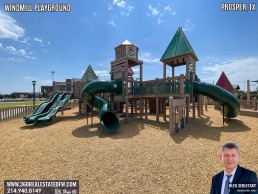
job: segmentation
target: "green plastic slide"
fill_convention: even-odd
[[[113,80],[111,81],[93,81],[87,84],[84,88],[82,92],[81,96],[84,102],[88,105],[96,108],[99,112],[100,123],[102,124],[103,129],[104,129],[110,132],[113,132],[119,129],[120,125],[120,121],[116,114],[112,111],[108,103],[103,99],[95,95],[105,92],[110,93],[114,93],[118,94],[122,92],[121,82]]]
[[[25,117],[24,116],[24,120],[26,124],[30,124],[34,123],[34,120],[35,116],[36,116],[49,110],[52,105],[53,107],[53,105],[58,97],[59,95],[59,93],[54,93],[50,98],[48,101],[42,103],[29,115]]]
[[[25,117],[24,118],[25,123],[28,124],[39,124],[44,123],[48,121],[51,121],[52,119],[56,114],[65,104],[71,98],[72,94],[70,93],[55,93],[50,99],[50,100],[39,105],[37,109],[31,114]]]
[[[232,94],[218,86],[211,84],[203,82],[195,82],[197,81],[193,82],[193,89],[195,94],[198,94],[203,95],[209,97],[223,106],[224,104],[224,116],[228,118],[233,118],[237,116],[240,110],[240,105],[236,97]]]
[[[61,111],[61,109],[70,98],[71,98],[72,94],[68,93],[63,93],[65,94],[60,95],[60,97],[57,101],[56,105],[51,108],[48,112],[41,114],[35,117],[34,123],[39,124],[40,124],[51,121],[52,119],[56,114],[60,109]]]

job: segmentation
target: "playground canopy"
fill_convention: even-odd
[[[218,86],[219,86],[224,89],[227,90],[227,91],[233,93],[231,92],[235,92],[235,90],[232,85],[231,83],[224,72],[222,72],[222,73],[216,84]]]
[[[164,53],[160,60],[163,61],[167,59],[172,58],[177,56],[181,56],[186,54],[190,54],[197,62],[198,60],[198,58],[190,44],[183,31],[181,27],[179,27],[172,39]]]

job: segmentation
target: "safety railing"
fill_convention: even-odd
[[[21,118],[28,115],[32,113],[33,110],[37,108],[37,104],[36,106],[24,106],[8,108],[1,108],[0,111],[0,121],[4,121],[12,119]]]
[[[170,77],[163,79],[159,79],[144,81],[143,82],[137,81],[133,81],[129,82],[129,95],[154,95],[173,94],[177,94],[184,95],[185,93],[189,93],[189,80],[186,80],[184,76],[180,75],[181,76],[172,77],[174,78]]]

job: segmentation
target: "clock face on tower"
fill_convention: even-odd
[[[136,48],[132,47],[128,47],[127,50],[127,56],[129,57],[136,58]]]

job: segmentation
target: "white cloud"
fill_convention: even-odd
[[[25,57],[29,59],[38,59],[32,56],[32,52],[28,52],[24,49],[19,49],[19,50],[12,46],[7,46],[5,49],[6,51],[14,55]],[[8,60],[11,61],[15,61],[13,60]],[[11,57],[10,59],[12,59]]]
[[[30,37],[26,37],[17,41],[27,45],[31,45],[30,44],[28,41],[30,40]]]
[[[98,66],[103,67],[111,68],[110,67],[110,65],[105,65],[101,63],[99,63]]]
[[[132,67],[133,72],[136,73],[134,72],[139,72],[140,70],[140,68],[134,67]]]
[[[1,42],[0,44],[0,48],[3,48],[3,46]]]
[[[112,26],[115,27],[116,27],[116,25],[114,21],[113,20],[109,20],[107,23]]]
[[[23,62],[24,60],[20,58],[9,57],[5,59],[9,62]]]
[[[108,11],[109,11],[113,10],[113,5],[109,3],[108,4]]]
[[[33,38],[36,42],[43,43],[43,40],[39,38],[35,38],[37,37]]]
[[[149,5],[148,7],[151,12],[152,15],[155,16],[159,14],[159,11],[155,8],[152,7],[152,5]]]
[[[128,7],[127,5],[127,9],[130,13],[134,8],[134,7],[129,5]]]
[[[203,74],[208,76],[203,79],[205,81],[217,81],[223,70],[227,76],[232,84],[241,84],[247,80],[248,79],[252,81],[253,80],[257,80],[258,64],[258,57],[247,57],[249,58],[236,59],[232,60],[228,60],[224,62],[218,63],[213,66],[207,66],[201,67],[202,72]]]
[[[8,38],[12,39],[17,40],[22,37],[23,37],[25,33],[25,29],[21,27],[17,24],[16,20],[10,16],[4,13],[0,10],[0,39],[3,38]]]
[[[20,49],[19,52],[20,55],[22,56],[26,56],[27,55],[25,50],[24,49]]]
[[[7,46],[6,49],[8,51],[14,54],[16,54],[16,50],[17,51],[15,47],[11,46]]]
[[[134,7],[135,6],[129,5],[125,2],[127,1],[121,0],[113,0],[113,2],[112,0],[113,4],[108,3],[108,10],[110,11],[116,9],[114,8],[118,8],[120,10],[120,14],[123,15],[129,16],[132,11],[133,11]]]
[[[51,45],[51,42],[46,43],[49,45]]]
[[[29,59],[36,60],[37,58],[32,56],[26,55],[25,57]]]
[[[163,9],[166,11],[171,11],[171,9],[169,5],[168,5]]]
[[[133,75],[134,79],[140,78],[140,75],[139,74],[135,74]]]
[[[101,77],[102,76],[106,76],[104,77],[109,76],[110,76],[109,72],[110,74],[110,71],[106,70],[97,70],[95,71],[96,75]]]
[[[161,14],[157,21],[158,24],[160,24],[164,22],[161,18],[163,15],[164,14]]]
[[[157,21],[158,24],[160,24],[164,21],[159,18]]]
[[[182,29],[185,31],[192,31],[194,26],[194,23],[190,20],[192,19],[187,19],[186,18],[185,23]]]
[[[156,58],[157,59],[152,58],[150,53],[143,53],[140,57],[139,55],[140,60],[141,60],[146,63],[156,63],[160,61],[160,59]]]
[[[27,76],[23,78],[30,81],[36,80],[36,78],[34,77]]]
[[[95,13],[92,13],[93,16],[97,16],[97,13],[93,12]]]
[[[150,11],[145,14],[150,17],[151,16],[156,19],[157,23],[160,24],[164,23],[165,24],[166,22],[166,26],[168,26],[167,24],[173,20],[173,16],[177,13],[176,12],[171,10],[173,9],[169,6],[171,5],[164,6],[164,9],[160,8],[160,10],[159,10],[151,5],[148,6],[148,11]],[[159,6],[161,7],[162,6],[159,2]]]
[[[125,8],[126,4],[125,1],[119,1],[116,3],[118,7]]]

